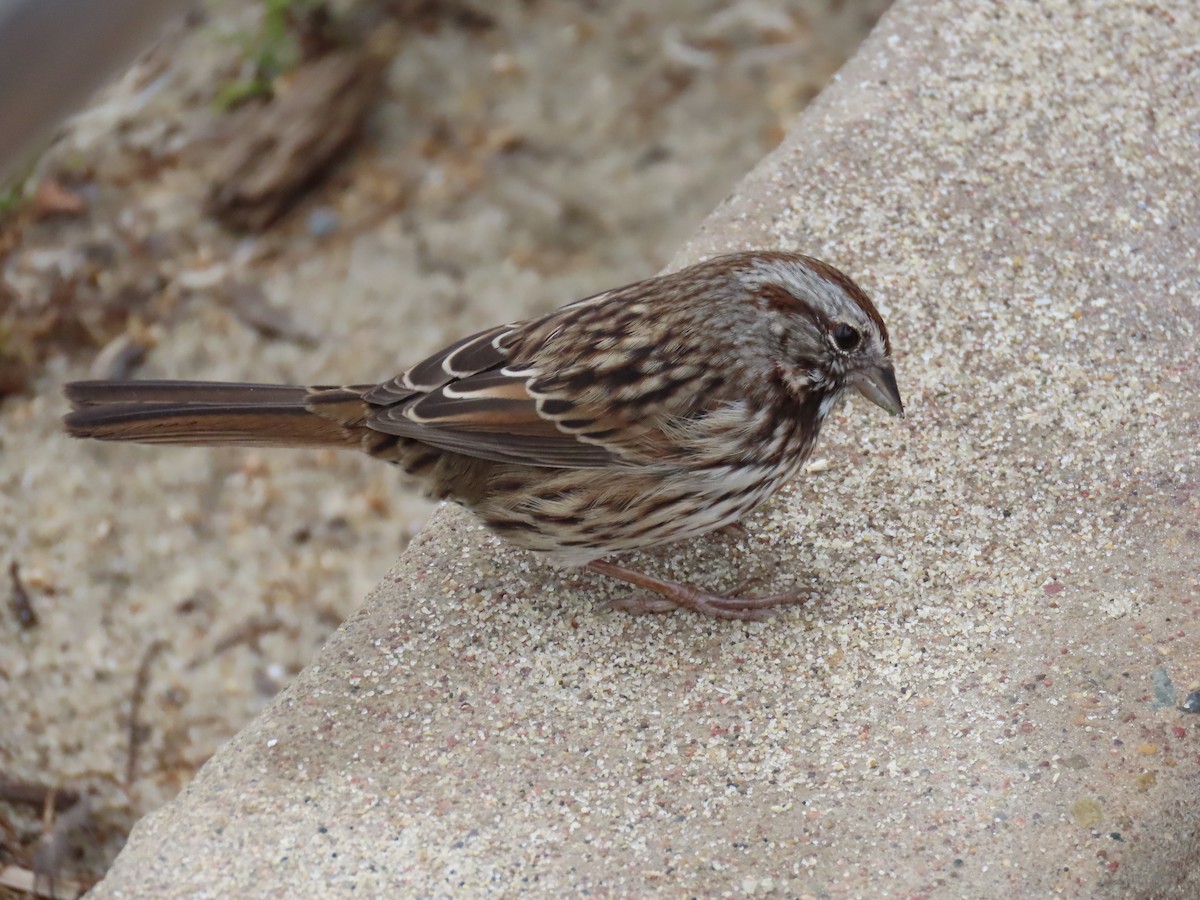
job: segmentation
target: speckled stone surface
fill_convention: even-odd
[[[877,297],[891,325],[909,418],[891,422],[855,403],[838,415],[817,454],[828,461],[748,522],[748,537],[716,537],[643,560],[651,570],[727,589],[752,578],[760,590],[803,589],[810,600],[767,623],[717,623],[685,615],[633,619],[602,607],[622,586],[558,574],[498,544],[464,514],[445,509],[417,539],[385,583],[270,708],[210,761],[177,801],[142,822],[96,896],[648,895],[695,896],[1194,896],[1200,793],[1200,719],[1178,708],[1200,683],[1200,394],[1200,198],[1200,17],[1194,3],[1067,2],[986,4],[900,0],[851,64],[677,260],[760,244],[801,248],[846,267]]]

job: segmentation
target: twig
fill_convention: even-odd
[[[9,573],[12,585],[12,593],[8,604],[20,626],[26,630],[36,627],[40,622],[29,595],[20,578],[19,562],[13,560],[9,567]]]
[[[188,670],[194,670],[204,663],[240,645],[248,645],[261,652],[259,641],[263,636],[285,628],[284,622],[276,617],[263,620],[250,620],[217,642],[209,653],[198,656],[189,663]]]
[[[62,811],[80,801],[80,793],[69,789],[55,788],[19,779],[9,778],[0,775],[0,801],[38,807],[44,807],[49,797],[53,797],[55,809]]]
[[[129,741],[125,777],[125,787],[132,786],[136,771],[140,748],[145,739],[143,729],[140,723],[140,714],[148,684],[150,667],[159,654],[166,648],[167,642],[159,640],[151,644],[144,654],[136,676],[131,699],[128,726]]]

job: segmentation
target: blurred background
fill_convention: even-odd
[[[378,381],[469,330],[550,310],[569,300],[653,274],[746,172],[782,138],[790,122],[852,52],[887,6],[886,0],[501,0],[358,0],[209,0],[170,20],[158,40],[94,96],[92,81],[142,43],[149,22],[104,33],[85,18],[62,15],[43,54],[0,58],[0,76],[18,62],[22,89],[11,93],[0,156],[11,175],[0,192],[0,680],[0,896],[40,871],[39,891],[67,894],[100,878],[136,819],[170,799],[218,746],[269,701],[381,578],[432,509],[388,467],[330,452],[207,451],[89,445],[60,434],[61,382],[80,377],[163,377],[325,383]],[[37,131],[45,111],[93,96],[71,121]],[[0,49],[12,40],[17,0],[0,3]]]

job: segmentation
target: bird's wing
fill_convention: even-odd
[[[409,437],[438,448],[478,458],[552,468],[618,468],[646,464],[669,455],[685,423],[720,402],[703,387],[715,380],[685,357],[679,348],[664,348],[647,339],[624,309],[644,298],[630,294],[638,285],[581,300],[542,318],[480,332],[439,351],[396,378],[363,392],[362,398],[370,405],[366,425],[383,433]]]

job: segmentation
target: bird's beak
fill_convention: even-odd
[[[881,364],[860,370],[851,376],[850,382],[864,397],[893,415],[904,416],[903,405],[896,380],[894,370],[890,362],[883,362]]]

